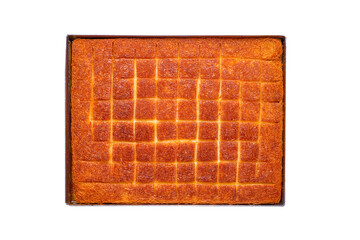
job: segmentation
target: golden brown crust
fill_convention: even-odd
[[[73,201],[80,204],[102,204],[106,203],[129,204],[153,204],[157,203],[188,204],[274,204],[280,202],[282,179],[284,98],[282,60],[283,48],[281,40],[276,38],[210,38],[129,38],[107,39],[75,39],[72,44],[71,110]]]

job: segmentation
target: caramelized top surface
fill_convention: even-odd
[[[75,39],[72,44],[72,65],[71,108],[73,201],[77,203],[128,203],[132,204],[153,203],[228,204],[249,204],[278,203],[281,198],[283,143],[283,99],[282,42],[275,38],[206,38],[143,38],[95,39]]]

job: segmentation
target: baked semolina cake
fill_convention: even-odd
[[[176,37],[120,38],[108,39],[76,39],[72,41],[71,64],[71,141],[72,163],[71,202],[78,204],[103,204],[107,203],[128,204],[276,204],[282,200],[282,182],[284,101],[283,50],[281,39],[274,37]]]

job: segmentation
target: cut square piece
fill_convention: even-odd
[[[220,142],[220,160],[227,161],[236,161],[238,158],[238,142],[232,141],[224,141]]]
[[[210,182],[214,183],[217,182],[217,178],[218,164],[216,163],[198,163],[197,165],[196,176],[196,180],[199,182]]]
[[[161,78],[177,78],[178,76],[178,60],[176,59],[159,59],[158,62],[158,76]]]
[[[191,59],[184,59],[180,60],[180,77],[183,78],[197,79],[199,76],[199,60]]]
[[[113,182],[120,183],[129,183],[133,182],[134,178],[134,174],[135,170],[134,163],[128,162],[123,162],[119,163],[115,163],[112,165],[111,172],[111,179]]]
[[[118,120],[132,120],[134,115],[134,101],[132,100],[114,100],[113,103],[113,119]]]
[[[131,99],[133,98],[134,80],[132,79],[117,79],[119,80],[114,79],[113,84],[113,98],[116,99]]]
[[[177,156],[177,161],[180,162],[190,162],[194,161],[195,153],[195,143],[179,143],[178,147]]]
[[[203,58],[218,58],[220,55],[220,46],[219,42],[212,40],[206,40],[204,39],[201,44],[200,49],[200,57]]]
[[[108,101],[95,101],[93,104],[93,119],[96,120],[110,120],[111,115],[110,102]]]
[[[92,89],[93,95],[93,99],[96,100],[110,100],[111,92],[111,79],[109,78],[105,80],[99,79],[97,79],[96,76],[93,85],[93,91]]]
[[[240,74],[240,79],[244,81],[260,81],[260,62],[257,60],[240,60],[239,64]]]
[[[177,164],[177,182],[181,183],[194,182],[195,178],[195,164],[193,163],[181,163]]]
[[[77,39],[73,41],[72,46],[72,58],[77,60],[84,59],[91,59],[93,54],[92,51],[92,42],[84,39]]]
[[[279,141],[282,137],[282,125],[279,123],[274,124],[266,123],[262,123],[260,129],[260,137],[261,141],[271,141],[271,140],[275,141]]]
[[[198,144],[197,155],[198,161],[216,161],[217,159],[217,142],[213,141],[215,142],[199,142]]]
[[[222,44],[222,49],[221,47],[222,52],[222,56],[227,57],[244,57],[244,55],[243,51],[245,50],[243,46],[244,44],[244,39],[225,39]]]
[[[154,162],[155,160],[155,144],[151,143],[137,143],[136,146],[136,161],[141,162]]]
[[[179,98],[190,99],[196,99],[197,84],[197,80],[189,79],[180,79],[178,82],[178,96]]]
[[[152,123],[140,122],[136,122],[135,125],[135,140],[138,141],[154,141],[155,129],[154,124]]]
[[[175,143],[157,143],[156,146],[156,161],[159,162],[174,162],[176,161],[177,149],[177,144]]]
[[[217,101],[207,100],[201,100],[200,103],[200,108],[199,119],[201,120],[205,120],[214,121],[218,120],[218,103]]]
[[[220,130],[221,130],[220,134],[221,136],[221,140],[228,140],[226,141],[234,140],[238,140],[239,136],[239,124],[236,122],[223,122],[222,121]]]
[[[204,122],[200,122],[199,125],[199,139],[202,140],[217,140],[218,136],[218,123]]]
[[[113,52],[114,58],[134,58],[135,56],[135,48],[132,40],[130,39],[118,39],[114,40],[113,48]]]
[[[202,59],[200,62],[200,77],[203,79],[219,79],[220,75],[220,61],[217,59]]]
[[[176,123],[174,122],[161,122],[157,123],[157,138],[159,141],[168,140],[173,140],[177,138],[177,132]]]
[[[211,203],[215,202],[218,196],[218,190],[217,186],[206,184],[201,184],[197,185],[197,201],[200,203]]]
[[[80,121],[76,123],[72,123],[71,129],[73,130],[71,131],[76,131],[77,134],[73,136],[74,138],[74,143],[80,143],[84,142],[84,144],[88,144],[86,146],[92,142],[93,140],[93,135],[91,123],[88,121]]]
[[[282,117],[282,107],[283,107],[281,103],[268,103],[264,102],[262,106],[262,112],[261,121],[268,122],[272,122],[276,123],[281,121]]]
[[[237,163],[228,163],[220,162],[219,165],[219,182],[222,183],[227,183],[236,182]]]
[[[157,81],[157,96],[158,98],[167,99],[172,99],[177,97],[177,81],[172,79],[161,79]]]
[[[75,100],[75,99],[78,100],[84,101],[91,100],[91,94],[92,90],[91,89],[91,85],[90,80],[73,80],[73,84],[71,85],[72,99]]]
[[[113,64],[113,78],[114,80],[118,80],[126,78],[134,78],[134,60],[132,59],[115,59]]]
[[[177,192],[178,198],[180,203],[193,203],[196,196],[196,192],[195,185],[193,184],[177,184]]]
[[[162,39],[162,40],[158,42],[157,49],[157,57],[160,58],[177,58],[178,54],[178,43],[176,40],[170,39]]]
[[[282,167],[280,163],[257,163],[256,174],[256,179],[258,182],[267,183],[277,183],[277,184],[281,183],[281,173]]]
[[[155,167],[153,163],[138,163],[136,167],[136,181],[140,183],[149,183],[154,182],[155,174]]]
[[[273,162],[277,163],[281,162],[282,158],[282,144],[280,139],[278,140],[272,140],[262,141],[260,142],[259,151],[259,161],[262,162]]]
[[[155,187],[155,199],[160,202],[171,203],[172,203],[176,202],[177,198],[177,196],[176,185],[162,184],[157,184]]]
[[[262,61],[261,64],[261,73],[262,71],[261,77],[261,81],[268,82],[282,81],[283,77],[282,64],[280,61]]]
[[[154,98],[156,95],[156,83],[155,79],[138,79],[137,82],[137,97],[140,98]]]
[[[238,176],[238,182],[241,183],[249,183],[254,182],[255,178],[255,173],[256,163],[248,162],[241,162],[239,163]]]
[[[240,155],[241,161],[248,162],[255,162],[258,160],[259,152],[259,147],[258,143],[254,142],[241,142],[240,145]]]
[[[237,101],[221,101],[221,120],[226,121],[238,121],[239,119],[239,102]]]
[[[178,103],[178,116],[179,120],[196,120],[197,111],[196,110],[196,101],[194,100],[179,100]]]
[[[98,161],[109,161],[110,156],[109,152],[109,148],[110,148],[109,144],[104,142],[93,142],[91,145],[91,151],[90,149],[91,155],[91,156],[89,160]]]
[[[110,127],[111,129],[110,123],[102,122],[94,122],[93,125],[93,129],[94,129],[93,133],[93,137],[94,141],[109,141],[110,139]]]
[[[235,80],[223,80],[222,82],[221,89],[222,99],[226,100],[227,99],[231,99],[235,100],[239,99],[240,86],[240,82]]]
[[[282,100],[283,96],[283,87],[282,83],[264,83],[263,85],[262,83],[261,97],[262,101],[267,102],[279,102]]]
[[[240,119],[244,121],[259,121],[260,109],[260,103],[258,102],[243,102],[240,106]]]
[[[73,172],[75,176],[75,180],[77,181],[88,182],[107,182],[109,181],[110,173],[110,166],[108,163],[98,162],[74,162],[73,168]]]
[[[180,41],[179,46],[179,57],[182,58],[198,58],[199,56],[200,45],[198,40],[186,40],[184,41]]]
[[[87,80],[91,79],[91,68],[92,68],[91,64],[89,60],[79,60],[79,61],[72,64],[72,81],[77,80]]]
[[[135,149],[134,144],[119,143],[115,143],[113,146],[113,161],[118,162],[130,161],[134,161],[134,155]]]
[[[73,102],[77,101],[76,102],[76,104],[72,107],[71,112],[72,110],[72,117],[76,119],[77,119],[82,122],[83,121],[89,120],[90,110],[90,101],[80,101],[74,100]]]
[[[113,125],[113,140],[116,141],[134,141],[134,128],[133,130],[134,124],[131,122],[114,122]]]
[[[196,122],[178,122],[178,139],[196,139],[197,127],[197,126]]]
[[[136,61],[137,77],[144,78],[153,78],[155,77],[156,67],[156,63],[155,59],[137,59]]]
[[[250,83],[246,82],[248,83],[242,83],[241,86],[241,100],[244,101],[259,101],[260,97],[260,83]]]
[[[258,185],[254,186],[248,185],[240,185],[237,190],[237,202],[242,203],[252,202],[256,202],[258,204],[263,204],[268,203],[279,202],[281,197],[281,186],[279,185]]]
[[[156,56],[156,43],[151,39],[136,39],[135,44],[134,42],[135,48],[135,54],[136,58],[155,58]]]
[[[157,163],[156,165],[155,180],[158,182],[166,182],[170,183],[171,182],[175,182],[176,172],[176,168],[175,164],[161,163]]]
[[[258,137],[259,128],[257,123],[240,123],[240,140],[251,141],[255,141],[259,138]]]
[[[175,120],[176,118],[176,100],[157,100],[156,103],[157,107],[156,112],[156,118],[159,120]]]
[[[220,83],[220,81],[218,80],[201,80],[200,85],[200,99],[219,99]]]
[[[148,183],[150,184],[136,184],[135,187],[135,194],[134,198],[137,202],[146,203],[150,203],[155,197],[154,198],[155,193],[155,189],[154,184]]]
[[[230,204],[235,203],[236,199],[236,186],[234,185],[220,185],[218,191],[218,200],[222,203]]]
[[[93,53],[95,60],[108,60],[112,58],[112,41],[109,39],[96,39],[98,40],[93,40],[92,45]]]
[[[143,99],[139,99],[137,100],[136,101],[136,119],[155,119],[155,101],[153,100]]]
[[[226,58],[222,60],[222,78],[226,80],[239,80],[240,78],[240,71],[239,64],[238,60],[234,59],[226,59]]]

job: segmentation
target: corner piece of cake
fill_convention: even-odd
[[[72,41],[71,64],[71,124],[72,164],[71,202],[79,204],[279,204],[282,196],[282,178],[284,119],[283,45],[281,39],[274,37],[168,37],[126,38],[120,37],[109,39],[76,39]]]

